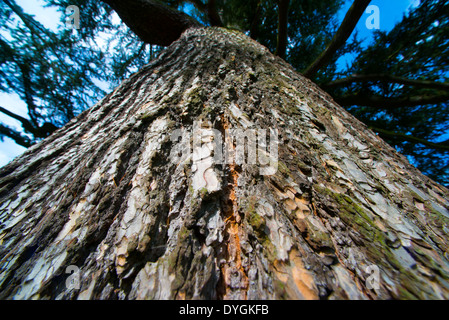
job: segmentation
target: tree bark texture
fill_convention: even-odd
[[[0,299],[371,299],[449,299],[448,223],[449,191],[423,175],[402,156],[333,101],[331,97],[261,45],[243,34],[219,28],[201,28],[188,30],[155,60],[125,81],[96,105],[1,169],[0,174]],[[215,163],[208,138],[201,147],[193,146],[193,156],[200,154],[201,161],[174,161],[179,146],[170,136],[175,129],[193,133],[198,126],[223,133],[238,129],[264,129],[278,132],[277,172],[263,176],[257,164]],[[223,142],[231,149],[237,146],[223,138]]]

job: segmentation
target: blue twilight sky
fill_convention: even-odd
[[[385,31],[391,30],[395,24],[401,21],[403,16],[410,8],[419,4],[419,0],[372,0],[370,5],[375,5],[379,7],[380,19],[379,29]],[[45,26],[54,30],[61,26],[60,15],[55,8],[43,8],[44,0],[15,0],[27,13],[34,14],[37,20]],[[14,141],[5,137],[3,142],[0,141],[0,167],[6,164],[15,157],[23,153],[26,149],[14,143]],[[0,97],[1,105],[17,114],[27,118],[27,110],[25,104],[19,99],[17,95],[8,95],[0,93]],[[366,28],[366,21],[371,14],[365,13],[356,28],[360,38],[365,40],[367,45],[372,39],[373,31]],[[0,113],[0,121],[14,128],[18,129],[21,127],[19,122]],[[338,18],[341,22],[353,1],[347,1],[338,14]],[[356,57],[347,56],[343,58],[339,61],[339,65],[343,68],[348,63],[350,64]]]

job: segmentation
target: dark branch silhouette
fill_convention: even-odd
[[[217,9],[216,2],[215,0],[209,0],[207,4],[208,16],[209,22],[211,26],[223,27],[224,25],[221,19]]]
[[[32,142],[28,137],[24,136],[20,133],[13,129],[0,123],[0,137],[5,136],[12,139],[17,144],[26,148],[30,147],[33,143]]]
[[[431,142],[426,140],[402,133],[394,132],[379,128],[374,127],[370,127],[372,130],[380,134],[382,137],[387,138],[393,138],[404,141],[411,142],[417,144],[421,144],[433,149],[441,150],[445,151],[449,151],[449,146],[448,141],[437,143]]]
[[[257,38],[259,34],[259,28],[260,18],[262,10],[262,4],[261,0],[259,0],[255,9],[253,13],[249,19],[249,21],[251,21],[249,32],[250,37],[253,39],[257,39]]]
[[[286,51],[288,43],[288,13],[290,1],[288,0],[278,0],[278,31],[277,40],[276,55],[282,58],[286,58]]]
[[[338,49],[342,47],[350,36],[355,28],[357,24],[371,0],[355,0],[353,4],[348,11],[343,21],[335,35],[329,44],[326,48],[312,64],[303,72],[304,76],[309,78],[313,78],[317,71],[318,71],[327,65],[330,61]]]
[[[349,77],[341,79],[336,80],[323,85],[323,87],[327,88],[345,86],[360,82],[373,82],[394,83],[411,86],[418,88],[425,88],[438,89],[449,90],[449,83],[432,81],[425,80],[421,80],[409,79],[390,75],[386,74],[380,74],[360,75],[356,74]]]
[[[402,97],[392,98],[384,97],[377,95],[353,94],[355,95],[339,97],[334,99],[342,106],[355,106],[353,105],[371,107],[381,109],[387,109],[403,107],[409,107],[432,104],[436,104],[443,103],[449,101],[449,93],[441,93],[443,94],[427,96],[429,95],[415,96]]]
[[[167,46],[179,38],[184,31],[192,27],[201,27],[200,23],[188,15],[184,13],[169,7],[158,1],[154,0],[130,0],[126,1],[116,0],[102,0],[114,9],[123,21],[142,41],[155,45]]]
[[[26,131],[31,132],[35,129],[34,128],[33,124],[29,120],[10,111],[2,107],[0,107],[0,112],[1,112],[16,120],[18,120],[22,125],[22,126]]]

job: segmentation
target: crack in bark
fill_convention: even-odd
[[[247,272],[244,267],[242,261],[242,253],[239,234],[242,232],[242,220],[238,212],[238,207],[236,194],[237,182],[239,174],[238,169],[233,162],[228,165],[226,184],[223,189],[223,195],[221,199],[221,205],[223,212],[225,223],[224,236],[224,250],[223,254],[226,262],[220,265],[221,276],[217,289],[217,297],[222,300],[238,298],[239,299],[247,299],[248,284],[249,284]],[[224,145],[228,148],[234,148],[232,141],[226,141],[226,137],[225,132],[229,130],[229,123],[224,116],[221,118],[222,134]]]

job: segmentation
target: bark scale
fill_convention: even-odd
[[[128,79],[96,105],[0,170],[0,299],[283,299],[366,299],[449,298],[448,224],[449,220],[449,191],[421,174],[406,159],[334,102],[331,97],[261,45],[240,33],[219,28],[188,30],[155,60]],[[191,157],[178,158],[186,146],[173,140],[173,131],[187,132],[188,142],[195,140],[194,131],[202,129],[221,133],[222,142],[231,149],[239,147],[227,139],[232,130],[264,129],[278,132],[277,171],[272,175],[261,174],[259,165],[216,162],[213,146],[215,136],[200,135],[201,145],[191,143],[193,150]]]

